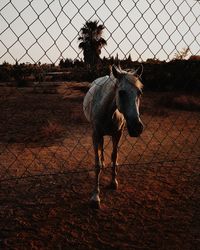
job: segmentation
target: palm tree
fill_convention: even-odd
[[[79,45],[79,48],[83,50],[84,60],[86,64],[92,65],[96,65],[100,60],[101,49],[108,43],[106,41],[103,37],[102,39],[102,34],[105,27],[103,26],[105,25],[101,25],[97,24],[100,22],[96,21],[86,21],[85,25],[81,28],[79,37],[78,38],[79,41],[81,41]]]

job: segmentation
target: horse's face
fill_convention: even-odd
[[[141,90],[140,86],[142,85],[138,78],[132,74],[128,74],[120,71],[117,67],[113,67],[113,73],[117,80],[116,102],[118,110],[123,114],[126,120],[128,132],[131,137],[139,137],[143,130],[143,124],[140,118],[139,110],[140,102]]]

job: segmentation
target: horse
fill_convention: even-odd
[[[104,168],[104,152],[103,148],[104,140],[104,136],[110,136],[112,139],[113,150],[111,155],[112,177],[110,187],[115,190],[118,188],[118,182],[116,178],[117,172],[118,145],[126,123],[128,134],[132,137],[139,137],[143,131],[144,126],[140,118],[139,108],[143,85],[138,76],[137,71],[129,72],[122,70],[121,67],[113,65],[111,68],[111,72],[109,76],[108,75],[98,78],[91,83],[90,87],[83,100],[83,110],[86,118],[92,125],[93,130],[92,135],[93,145],[95,157],[95,187],[90,201],[93,208],[100,208],[100,190],[99,183],[101,170]]]

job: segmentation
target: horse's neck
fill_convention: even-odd
[[[116,101],[116,91],[114,86],[111,87],[113,88],[101,90],[104,91],[105,94],[106,92],[106,96],[104,96],[103,105],[102,109],[103,109],[105,114],[109,117],[109,116],[111,117],[113,113],[114,113],[117,108]]]
[[[115,96],[109,104],[107,110],[107,114],[108,112],[110,116],[111,115],[112,117],[112,115],[115,111],[117,109],[116,100],[116,99]]]
[[[116,79],[111,76],[110,77],[106,76],[98,79],[93,82],[92,85],[89,97],[93,99],[92,106],[91,104],[91,109],[92,117],[95,116],[99,117],[100,116],[112,117],[112,115],[116,109],[116,97],[115,99],[116,93]]]

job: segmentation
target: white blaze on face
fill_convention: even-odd
[[[116,98],[116,100],[117,106],[120,112],[124,114],[124,116],[130,119],[132,118],[137,119],[139,116],[139,108],[140,102],[137,91],[138,92],[137,88],[130,84],[126,82],[119,84],[117,93]]]
[[[140,100],[139,96],[137,96],[135,101],[136,103],[136,109],[138,116],[140,115],[139,108],[140,104]]]
[[[138,95],[137,94],[137,90],[135,89],[131,91],[133,92],[132,93],[129,98],[131,99],[130,101],[130,105],[128,107],[127,113],[129,117],[135,118],[135,119],[139,118],[139,104],[140,104]]]

